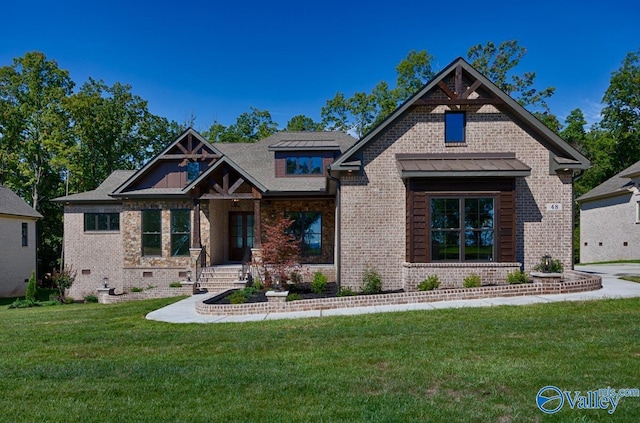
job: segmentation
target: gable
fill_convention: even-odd
[[[334,162],[330,169],[338,171],[350,171],[357,170],[361,164],[363,150],[387,131],[394,129],[405,132],[411,128],[396,128],[396,124],[402,126],[402,121],[405,116],[415,111],[428,113],[434,109],[444,107],[448,112],[463,111],[479,112],[483,107],[491,106],[529,133],[550,152],[549,171],[553,173],[559,170],[577,172],[588,168],[591,164],[583,155],[552,131],[525,109],[476,70],[462,58],[458,58],[437,75],[419,91],[401,105],[386,119],[362,138]]]
[[[218,150],[193,129],[189,128],[162,152],[155,157],[115,191],[115,195],[138,193],[153,193],[154,191],[168,193],[179,193],[188,185],[204,173],[223,156]]]

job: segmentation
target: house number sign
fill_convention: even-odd
[[[562,204],[560,203],[547,203],[546,206],[546,210],[549,211],[561,211],[562,209]]]

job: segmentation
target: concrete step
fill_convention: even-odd
[[[241,288],[245,286],[245,281],[238,281],[238,272],[242,269],[242,265],[225,265],[223,266],[215,266],[203,268],[198,281],[198,286],[202,289],[207,289],[211,291],[220,291],[230,289]]]

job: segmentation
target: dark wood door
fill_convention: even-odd
[[[242,261],[246,251],[253,247],[254,239],[254,214],[250,212],[229,212],[229,261],[236,262]]]

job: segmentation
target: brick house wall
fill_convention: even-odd
[[[123,276],[122,271],[123,261],[122,236],[123,232],[122,217],[119,231],[104,231],[84,232],[84,213],[119,213],[123,210],[120,204],[108,205],[97,205],[67,204],[64,208],[64,244],[65,266],[77,274],[68,294],[71,298],[80,299],[87,295],[96,295],[96,289],[102,286],[103,278],[108,277],[110,286],[123,290]]]
[[[528,131],[492,105],[463,105],[459,110],[467,112],[466,143],[444,144],[444,112],[450,109],[444,106],[416,106],[392,124],[365,147],[362,156],[363,175],[341,176],[340,206],[341,246],[340,250],[342,286],[359,289],[362,272],[366,266],[373,266],[380,272],[386,289],[403,289],[403,266],[406,248],[406,187],[397,170],[396,153],[462,153],[513,152],[517,159],[531,167],[531,175],[525,178],[516,178],[516,243],[517,261],[522,263],[525,271],[531,270],[545,253],[561,260],[567,270],[571,268],[572,223],[572,179],[570,175],[549,175],[549,151]],[[560,203],[563,210],[547,211],[545,206],[550,203]]]

